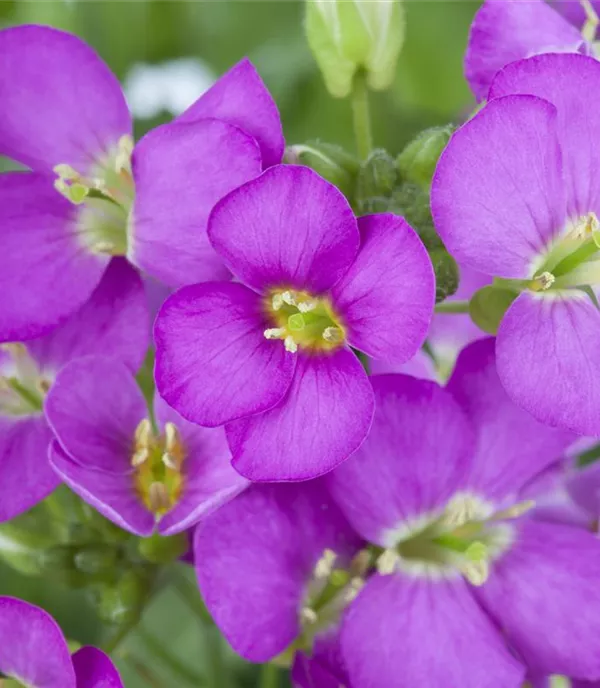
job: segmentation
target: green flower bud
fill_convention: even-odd
[[[400,0],[307,0],[306,27],[308,42],[322,73],[329,92],[336,97],[345,97],[351,92],[353,76],[360,68],[365,71],[368,84],[373,90],[384,90],[392,84],[395,74],[397,60],[404,42],[405,28],[404,8]]]
[[[433,127],[420,132],[404,149],[397,158],[397,167],[404,180],[428,187],[431,182],[439,157],[447,144],[455,128],[451,124],[441,127]]]
[[[459,284],[459,271],[456,262],[448,252],[443,248],[438,248],[430,252],[430,256],[434,270],[436,281],[436,304],[455,294]]]
[[[310,167],[325,179],[338,187],[343,194],[349,199],[353,198],[355,182],[359,164],[355,157],[349,154],[342,148],[336,145],[317,141],[290,146],[286,152],[285,161],[290,164],[300,164]]]
[[[516,291],[494,286],[485,286],[477,291],[470,300],[469,307],[469,314],[474,323],[481,329],[489,334],[496,335],[501,321],[507,310],[518,295]]]
[[[99,618],[109,624],[120,627],[135,623],[139,616],[150,591],[149,578],[142,569],[130,569],[121,577],[115,585],[103,585],[96,588],[93,601],[96,607]]]
[[[394,190],[389,208],[390,211],[403,216],[419,235],[429,252],[444,247],[443,243],[435,229],[430,209],[429,196],[428,190],[418,185],[410,183],[405,183]]]
[[[189,545],[188,537],[184,532],[173,536],[166,537],[156,534],[139,540],[138,551],[143,558],[152,563],[159,564],[163,564],[170,563],[178,559],[187,552]]]
[[[117,552],[114,548],[107,545],[99,544],[97,545],[90,545],[79,549],[74,556],[74,564],[77,570],[84,573],[92,575],[96,575],[111,571],[114,569],[117,562]]]
[[[356,204],[360,214],[366,214],[389,211],[390,198],[397,181],[397,172],[393,158],[384,149],[376,149],[371,153],[366,161],[361,164],[356,181]]]
[[[42,575],[43,569],[40,564],[40,553],[57,542],[52,535],[40,529],[28,528],[22,518],[18,518],[11,521],[0,524],[0,559],[12,568],[25,575]]]

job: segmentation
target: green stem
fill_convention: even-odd
[[[148,650],[177,676],[196,688],[205,685],[204,677],[188,667],[186,664],[167,650],[163,641],[158,639],[143,628],[139,628],[137,634]]]
[[[435,313],[456,314],[464,314],[469,313],[469,301],[445,301],[440,303],[435,306]]]
[[[204,625],[212,626],[214,623],[210,614],[206,608],[200,595],[198,588],[185,577],[181,572],[177,572],[174,581],[174,585],[176,590]]]
[[[223,652],[223,642],[218,629],[214,626],[203,625],[204,642],[207,660],[208,680],[208,685],[223,688],[229,688],[232,684],[227,664],[226,664]]]
[[[279,684],[279,670],[277,666],[273,664],[264,664],[261,669],[259,686],[262,688],[278,688]]]
[[[357,149],[357,152],[361,160],[366,160],[373,149],[373,145],[369,106],[369,96],[365,73],[359,70],[354,77],[352,95],[351,93],[353,115],[354,131]]]

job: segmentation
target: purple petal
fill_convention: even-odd
[[[521,408],[512,402],[503,387],[496,371],[495,341],[492,337],[472,344],[461,352],[448,388],[466,411],[477,432],[477,447],[468,486],[478,490],[491,499],[500,501],[504,498],[517,493],[535,476],[548,467],[568,448],[575,438],[571,433],[542,424]]]
[[[287,396],[279,405],[264,413],[239,420],[226,426],[235,469],[246,478],[256,481],[291,481],[311,479],[330,471],[348,458],[361,445],[369,430],[373,415],[374,401],[370,382],[357,357],[350,350],[343,349],[335,353],[318,356],[298,356],[296,372]]]
[[[36,688],[75,688],[76,684],[75,676],[66,640],[59,626],[49,614],[42,609],[18,599],[9,597],[0,597],[0,672]]]
[[[135,270],[123,258],[113,258],[90,299],[61,325],[46,335],[27,342],[27,349],[44,372],[55,372],[72,359],[87,355],[109,355],[124,362],[134,372],[142,365],[149,342],[149,318],[142,281]]]
[[[331,287],[350,267],[358,252],[360,238],[355,218],[346,199],[336,188],[307,167],[279,165],[269,169],[256,179],[233,191],[217,204],[209,220],[208,232],[211,243],[234,274],[247,285],[258,290],[284,286],[307,290],[317,294]]]
[[[48,448],[52,438],[52,434],[42,414],[36,416],[26,417],[18,417],[0,416],[0,463],[2,478],[0,485],[0,522],[9,520],[26,511],[51,493],[60,483],[50,466],[47,458]]]
[[[469,40],[465,60],[465,75],[477,100],[484,100],[495,75],[505,65],[537,53],[554,52],[578,52],[584,40],[578,30],[570,24],[543,0],[516,1],[512,0],[486,0],[478,11],[471,26]]]
[[[109,260],[108,256],[97,256],[86,251],[77,237],[73,206],[54,189],[51,179],[43,175],[23,172],[0,174],[0,225],[2,229],[0,240],[0,293],[4,294],[0,307],[0,341],[18,341],[38,336],[55,326],[85,302],[99,282]]]
[[[336,307],[343,317],[349,343],[372,357],[402,364],[412,357],[423,343],[432,317],[435,300],[435,279],[432,266],[426,250],[418,236],[403,218],[392,214],[363,216],[358,222],[362,240],[359,253],[354,263],[331,291]]]
[[[569,495],[576,505],[583,509],[595,519],[600,518],[600,463],[597,462],[582,469],[575,470],[570,473],[565,481],[565,486]]]
[[[199,119],[214,118],[234,125],[254,137],[260,146],[264,167],[281,163],[285,145],[280,117],[276,104],[255,68],[246,57],[233,67],[179,117],[178,121],[194,121]]]
[[[57,439],[69,457],[86,469],[128,475],[131,471],[131,460],[136,426],[148,415],[144,398],[129,369],[122,363],[115,359],[95,357],[84,357],[70,363],[61,370],[45,401],[45,411],[47,419]]]
[[[123,688],[124,685],[116,668],[109,657],[103,652],[96,648],[87,646],[82,648],[73,655],[72,660],[77,679],[77,688]]]
[[[538,296],[528,293],[521,294],[509,308],[500,326],[496,347],[498,375],[510,397],[519,405],[543,423],[564,428],[583,435],[600,435],[600,351],[593,345],[600,335],[600,313],[584,292],[560,292],[556,297]]]
[[[197,527],[195,539],[195,561],[200,589],[206,604],[217,625],[237,653],[254,662],[265,662],[282,652],[300,633],[300,613],[304,600],[305,590],[315,566],[327,547],[343,558],[350,558],[361,544],[339,511],[332,503],[321,481],[303,484],[254,486],[215,512]]]
[[[261,312],[261,298],[240,284],[210,283],[182,288],[165,302],[156,320],[154,332],[157,350],[155,376],[158,389],[162,397],[182,415],[189,420],[207,426],[216,426],[237,418],[262,412],[276,405],[284,396],[291,383],[296,363],[296,356],[286,352],[280,341],[264,339],[264,329],[268,327]]]
[[[485,274],[506,277],[521,278],[530,277],[531,262],[565,223],[565,192],[562,176],[561,155],[556,135],[556,111],[549,102],[530,96],[512,96],[493,101],[455,133],[441,157],[432,183],[431,202],[436,227],[448,249],[460,263]]]
[[[600,182],[595,174],[589,172],[600,167],[600,152],[596,146],[590,146],[589,142],[600,138],[600,113],[597,108],[589,108],[589,94],[597,92],[600,87],[600,64],[595,58],[574,54],[547,54],[520,61],[506,67],[495,79],[489,97],[496,97],[516,93],[525,93],[540,97],[554,104],[557,110],[557,134],[561,145],[569,214],[574,217],[600,209]]]
[[[337,628],[333,629],[317,636],[310,656],[301,652],[296,653],[294,663],[291,670],[291,677],[293,688],[344,688],[349,685],[346,668],[342,658],[339,640],[339,632]]]
[[[430,688],[459,687],[464,688],[520,688],[526,670],[509,652],[500,633],[478,606],[466,584],[462,579],[435,582],[397,575],[377,576],[370,579],[348,610],[342,626],[341,645],[352,685],[362,688],[381,688],[385,686],[426,686]]]
[[[477,589],[478,598],[503,629],[510,642],[533,672],[543,674],[562,674],[588,679],[600,680],[600,656],[597,651],[597,639],[600,633],[600,592],[597,583],[600,572],[600,543],[594,534],[568,526],[530,521],[520,527],[517,541],[507,553],[492,566],[490,576],[485,585]]]
[[[4,76],[0,85],[0,101],[3,105],[0,120],[0,152],[36,170],[49,171],[58,164],[68,164],[82,171],[87,169],[124,135],[132,133],[132,121],[121,88],[116,78],[93,50],[77,37],[50,27],[30,25],[6,29],[0,33],[0,71]]]
[[[126,473],[110,473],[85,467],[72,461],[55,439],[51,444],[49,456],[51,465],[61,479],[79,496],[108,519],[121,528],[141,537],[150,536],[154,530],[155,516],[146,509],[136,493],[133,476]]]
[[[186,453],[186,457],[183,465],[184,477],[184,486],[180,502],[161,519],[159,526],[159,532],[164,535],[170,535],[186,529],[243,491],[250,484],[236,472],[231,465],[231,455],[223,428],[204,428],[185,420],[159,397],[155,394],[154,405],[156,420],[162,428],[167,421],[173,423],[180,433]]]
[[[132,219],[132,246],[129,258],[142,269],[172,287],[213,280],[225,280],[231,276],[210,244],[206,232],[208,217],[216,202],[233,189],[261,173],[260,152],[253,138],[231,125],[215,120],[205,120],[195,123],[166,125],[153,130],[138,143],[133,154],[133,172],[136,185],[136,196]]]
[[[392,364],[375,359],[369,361],[369,371],[372,376],[393,373],[398,373],[412,376],[419,379],[436,381],[437,377],[437,373],[433,359],[422,350],[419,350],[410,360],[403,364]]]
[[[367,439],[348,461],[328,476],[327,480],[333,496],[356,530],[369,541],[386,547],[396,543],[395,530],[441,507],[462,484],[470,465],[474,441],[473,433],[466,416],[450,394],[435,383],[402,375],[386,375],[371,378],[375,395],[376,409],[372,427]]]

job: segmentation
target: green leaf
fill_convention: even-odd
[[[476,325],[485,332],[496,336],[501,321],[507,310],[518,295],[515,291],[491,286],[487,286],[474,293],[469,305],[469,313],[471,318]]]

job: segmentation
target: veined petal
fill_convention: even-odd
[[[215,204],[230,191],[260,174],[261,170],[260,152],[254,139],[234,126],[215,120],[203,120],[195,123],[164,125],[147,133],[134,149],[132,165],[136,188],[136,195],[131,222],[131,243],[129,258],[138,266],[166,284],[175,287],[212,280],[228,279],[230,274],[208,240],[207,223],[209,215]]]
[[[3,76],[0,86],[0,100],[2,107],[0,118],[0,152],[36,170],[49,172],[57,164],[68,164],[81,171],[88,170],[122,136],[132,134],[132,121],[118,80],[93,50],[76,36],[45,26],[28,25],[6,29],[0,33],[0,72]]]
[[[156,320],[154,333],[157,349],[155,374],[158,390],[163,398],[188,420],[207,426],[217,426],[237,418],[262,412],[276,405],[284,396],[291,383],[296,363],[296,356],[286,351],[279,340],[265,340],[264,331],[268,326],[264,319],[260,297],[240,284],[208,283],[184,287],[167,299]]]
[[[437,229],[448,249],[460,263],[485,274],[510,278],[531,278],[531,263],[566,222],[566,204],[560,150],[557,135],[557,110],[548,102],[533,96],[509,96],[489,102],[481,111],[454,134],[439,161],[432,184],[431,196],[432,210]]]
[[[77,688],[123,688],[124,685],[116,668],[109,657],[102,651],[94,647],[87,646],[80,649],[72,656],[72,660],[77,680]]]
[[[231,192],[216,205],[209,219],[208,234],[212,244],[230,270],[245,284],[260,291],[273,287],[288,287],[307,290],[316,294],[330,288],[350,267],[358,251],[360,238],[355,218],[347,201],[338,189],[305,166],[278,165],[269,169],[256,179]]]
[[[519,405],[543,423],[564,428],[582,435],[599,436],[600,429],[600,353],[595,343],[600,335],[600,313],[586,294],[577,290],[548,295],[521,294],[509,308],[500,326],[496,345],[497,367],[499,377],[510,397]]]
[[[520,688],[526,669],[510,653],[499,631],[478,605],[463,579],[437,582],[409,578],[399,574],[385,576],[376,575],[370,579],[348,610],[342,625],[341,646],[352,686],[363,688],[378,688],[396,686],[438,688],[457,686],[464,688]]]
[[[511,62],[525,58],[537,53],[554,52],[578,52],[583,42],[580,32],[543,0],[516,1],[512,0],[486,0],[476,14],[471,27],[465,60],[465,76],[477,100],[483,100],[487,97],[490,86],[497,72]]]
[[[510,64],[496,76],[490,92],[490,97],[496,98],[509,94],[530,94],[551,102],[557,109],[556,131],[561,146],[569,216],[575,219],[591,211],[600,212],[600,179],[592,171],[597,169],[600,164],[600,151],[589,142],[600,138],[600,112],[589,104],[589,94],[597,92],[600,87],[600,64],[595,58],[574,54],[544,54]]]
[[[54,189],[51,178],[39,173],[14,173],[0,174],[0,224],[2,231],[0,238],[0,293],[4,294],[0,306],[0,341],[18,341],[38,336],[53,328],[84,303],[98,284],[109,261],[109,256],[94,255],[86,251],[77,236],[73,206]]]
[[[264,167],[281,163],[285,145],[280,117],[277,107],[256,69],[248,59],[244,58],[225,74],[205,93],[180,116],[177,120],[186,122],[209,118],[218,119],[238,127],[255,138],[260,146]]]
[[[348,350],[344,349],[337,352],[318,356],[299,356],[293,381],[284,400],[269,411],[230,423],[226,427],[235,469],[246,478],[256,481],[294,481],[314,478],[330,471],[348,458],[362,443],[370,429],[374,406],[373,395],[369,380],[356,356]]]
[[[328,485],[336,501],[356,530],[367,540],[385,547],[396,545],[402,528],[410,529],[423,517],[429,517],[441,509],[449,498],[460,488],[471,465],[474,442],[473,432],[465,414],[450,394],[435,383],[402,375],[382,375],[371,378],[375,395],[376,412],[368,437],[351,458],[327,477]]]
[[[19,599],[8,597],[0,597],[0,672],[36,688],[75,688],[76,680],[66,640],[59,626],[49,614],[42,609]]]
[[[333,288],[332,297],[344,321],[349,343],[374,358],[403,364],[412,357],[423,343],[432,317],[435,298],[435,279],[432,266],[426,250],[418,236],[403,218],[392,214],[363,216],[358,222],[362,240],[358,256],[348,271]]]

